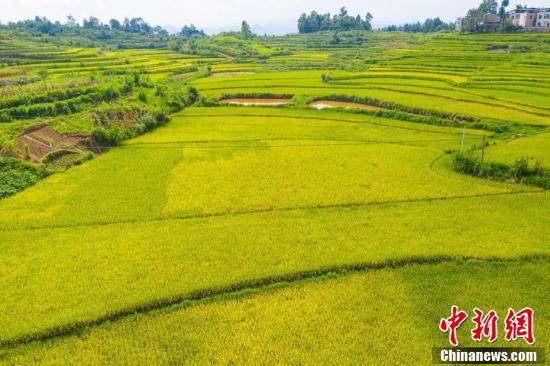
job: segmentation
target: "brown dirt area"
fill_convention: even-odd
[[[32,162],[41,162],[46,155],[56,151],[73,149],[78,150],[95,150],[89,134],[83,133],[61,134],[53,129],[48,125],[44,123],[27,128],[24,134],[16,139],[15,145],[19,156],[24,157],[27,155]]]

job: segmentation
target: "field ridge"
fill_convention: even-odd
[[[521,190],[465,195],[461,195],[442,197],[434,197],[415,199],[410,199],[379,201],[360,203],[351,203],[289,207],[262,209],[247,210],[228,212],[206,213],[190,215],[173,214],[160,217],[138,219],[114,220],[96,222],[64,224],[41,225],[33,225],[25,227],[16,227],[18,226],[0,228],[0,232],[29,231],[52,229],[80,227],[87,227],[106,226],[124,224],[130,224],[144,222],[155,222],[184,220],[205,219],[216,217],[222,217],[239,216],[277,212],[299,211],[333,209],[360,208],[376,206],[405,204],[427,202],[457,200],[464,199],[488,197],[520,195],[535,194],[542,194],[548,192],[543,189],[534,188],[530,190]]]

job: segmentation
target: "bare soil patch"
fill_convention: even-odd
[[[510,53],[509,49],[505,48],[497,48],[488,50],[486,51],[492,53],[506,54]]]
[[[37,163],[41,162],[44,157],[49,154],[60,151],[68,151],[72,150],[76,153],[86,150],[90,150],[96,152],[100,152],[94,146],[89,134],[83,133],[61,134],[53,129],[46,123],[28,127],[24,134],[16,139],[16,145],[17,154],[22,157]]]

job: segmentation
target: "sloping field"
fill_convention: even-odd
[[[546,167],[550,166],[550,133],[547,132],[532,136],[525,137],[508,141],[499,142],[499,143],[487,149],[487,155],[489,159],[510,163],[522,156],[527,156],[536,160]]]
[[[394,34],[367,32],[361,45],[354,34],[342,34],[342,44],[331,44],[332,33],[241,39],[228,35],[200,40],[194,52],[167,50],[102,50],[0,42],[0,55],[14,56],[19,62],[0,68],[9,81],[0,88],[0,110],[6,121],[0,124],[0,142],[8,144],[27,126],[45,119],[59,132],[103,127],[105,115],[111,116],[109,134],[125,124],[129,105],[138,116],[144,108],[169,114],[171,121],[152,131],[145,129],[121,139],[92,160],[57,173],[0,202],[0,364],[303,364],[430,364],[432,347],[448,345],[448,336],[436,328],[453,303],[469,311],[476,307],[500,311],[531,306],[536,310],[536,346],[547,347],[550,328],[547,315],[550,245],[550,191],[513,179],[490,180],[459,173],[453,165],[453,153],[461,151],[477,158],[485,141],[484,158],[487,163],[505,163],[516,174],[516,161],[526,155],[540,161],[541,170],[548,167],[550,112],[547,103],[548,62],[547,35],[510,35]],[[221,97],[291,98],[287,107],[221,106],[217,100]],[[322,97],[367,104],[371,110],[335,109],[315,110],[309,103]],[[466,327],[460,330],[461,345],[472,346]],[[489,53],[495,43],[507,45],[509,53]],[[499,340],[495,345],[524,346]]]
[[[458,130],[404,123],[356,115],[344,123],[346,113],[311,111],[299,119],[291,112],[270,108],[252,108],[238,117],[233,113],[247,108],[222,107],[211,109],[189,109],[174,118],[173,123],[64,174],[52,176],[16,196],[0,202],[0,236],[3,250],[0,286],[7,299],[0,307],[1,342],[49,333],[99,319],[114,317],[133,309],[176,300],[196,292],[272,277],[357,263],[371,263],[408,258],[441,256],[482,258],[548,254],[546,217],[549,195],[532,188],[465,177],[447,170],[441,149],[459,144]],[[342,127],[341,137],[331,131]]]
[[[389,201],[505,193],[529,188],[477,180],[451,172],[441,167],[445,162],[443,150],[461,146],[459,130],[390,121],[374,117],[357,115],[349,117],[344,113],[327,114],[320,111],[310,111],[304,116],[292,111],[279,113],[276,109],[228,108],[189,109],[174,118],[171,124],[126,145],[66,174],[52,177],[17,197],[1,202],[0,221],[5,228],[25,228],[133,221],[186,215],[223,214],[246,211],[261,211],[285,208],[364,204]],[[481,141],[474,131],[468,143],[473,145]],[[246,109],[240,117],[235,114]]]
[[[458,264],[452,263],[413,265],[402,268],[377,270],[335,278],[328,277],[307,281],[283,289],[283,285],[260,288],[260,293],[245,291],[205,300],[188,301],[181,305],[128,318],[116,323],[85,329],[79,333],[62,339],[26,346],[7,354],[6,361],[15,363],[70,364],[76,363],[103,364],[115,359],[126,364],[239,363],[292,363],[317,364],[332,363],[336,360],[353,363],[387,365],[403,364],[422,365],[431,363],[430,349],[435,344],[443,344],[441,337],[434,336],[433,327],[448,310],[446,303],[459,303],[462,309],[469,311],[475,307],[495,309],[501,315],[511,307],[520,307],[527,303],[543,314],[548,310],[547,294],[550,289],[544,280],[550,269],[547,262],[516,262],[512,263],[472,261]],[[537,326],[541,346],[548,346],[548,320],[542,317]],[[457,334],[463,344],[473,346],[465,326]],[[537,280],[533,286],[523,287],[522,283]],[[502,282],[508,284],[505,292],[500,290]],[[507,342],[499,341],[494,346],[505,346]],[[406,347],[393,348],[395,344],[406,344]]]

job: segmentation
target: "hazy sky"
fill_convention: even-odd
[[[143,17],[150,23],[156,25],[180,27],[185,24],[193,24],[208,31],[235,29],[243,19],[247,20],[258,33],[271,32],[277,33],[295,31],[296,25],[295,21],[301,13],[313,10],[335,13],[342,6],[346,6],[350,13],[365,15],[369,10],[374,16],[375,26],[391,23],[401,23],[439,16],[446,20],[453,20],[458,16],[465,14],[468,9],[478,4],[480,0],[345,0],[338,1],[332,0],[147,0],[0,0],[0,22],[30,18],[36,15],[45,16],[54,20],[64,21],[68,13],[79,19],[93,15],[107,22],[110,18]],[[550,6],[550,0],[528,0],[516,1],[512,0],[511,5],[518,3],[526,3],[530,6]]]

